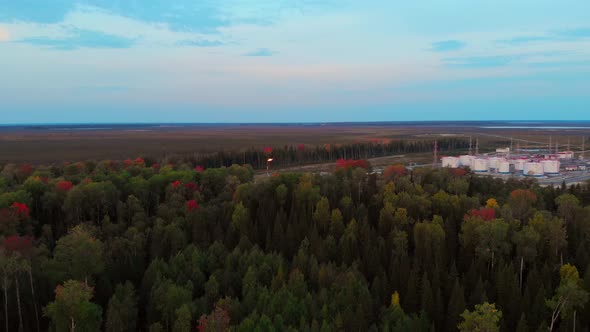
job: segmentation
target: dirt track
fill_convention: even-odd
[[[432,161],[432,155],[423,153],[418,153],[414,154],[404,154],[373,158],[367,159],[372,167],[386,167],[394,164],[401,163],[406,164],[410,162],[415,162],[419,163],[430,162]],[[333,162],[325,163],[313,164],[291,167],[270,169],[270,173],[279,172],[309,172],[313,173],[334,171],[335,163]],[[255,177],[257,179],[262,179],[268,176],[266,172],[261,170],[256,172]]]

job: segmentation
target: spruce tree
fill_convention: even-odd
[[[515,332],[528,332],[528,324],[526,318],[525,313],[522,313],[517,325]]]
[[[463,288],[460,284],[459,279],[457,278],[451,294],[447,308],[446,323],[446,331],[455,331],[460,320],[460,315],[465,311],[466,307]]]
[[[420,304],[421,311],[425,312],[430,320],[434,319],[435,313],[435,307],[434,298],[428,276],[425,272],[422,277],[422,281],[421,292],[422,290],[421,299],[421,306]]]

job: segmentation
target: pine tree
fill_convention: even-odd
[[[480,276],[474,288],[469,297],[468,304],[469,307],[473,307],[477,304],[486,302],[485,301],[484,297],[485,295],[485,291],[484,284],[481,278]]]
[[[445,306],[443,298],[442,292],[443,291],[439,288],[435,290],[435,317],[432,318],[438,330],[442,330],[444,328],[445,320]]]
[[[422,293],[421,300],[421,306],[420,304],[421,311],[424,311],[428,316],[430,320],[434,319],[435,313],[435,307],[434,298],[428,276],[425,272],[422,278],[422,284],[421,289]]]
[[[515,332],[528,332],[528,327],[525,313],[522,313],[519,321],[518,322]]]
[[[536,295],[531,306],[527,311],[529,314],[529,326],[534,327],[539,325],[548,315],[548,309],[545,303],[546,292],[544,287],[542,285],[538,290]]]
[[[405,299],[403,307],[410,313],[414,313],[418,311],[418,308],[420,304],[420,294],[419,285],[420,281],[418,276],[418,272],[415,268],[411,270],[408,280],[407,286],[407,290],[405,294]]]
[[[461,286],[458,278],[457,278],[451,294],[447,308],[446,323],[446,331],[455,331],[460,320],[460,315],[465,311],[466,307],[463,288]]]

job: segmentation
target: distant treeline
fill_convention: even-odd
[[[173,163],[182,162],[187,162],[207,168],[214,168],[228,166],[235,164],[248,164],[257,169],[265,168],[268,157],[273,157],[273,166],[288,166],[301,164],[329,162],[341,159],[364,159],[380,157],[396,154],[432,152],[434,148],[434,140],[403,140],[381,141],[377,140],[348,144],[329,144],[312,146],[300,144],[299,145],[271,146],[264,149],[252,147],[245,151],[233,150],[202,154],[198,153],[189,157],[183,156],[173,156],[169,157]],[[437,143],[439,152],[445,153],[461,149],[469,149],[469,140],[465,138],[438,138]]]

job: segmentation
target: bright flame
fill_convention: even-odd
[[[267,162],[272,162],[273,160],[273,158],[269,158],[268,157]]]

